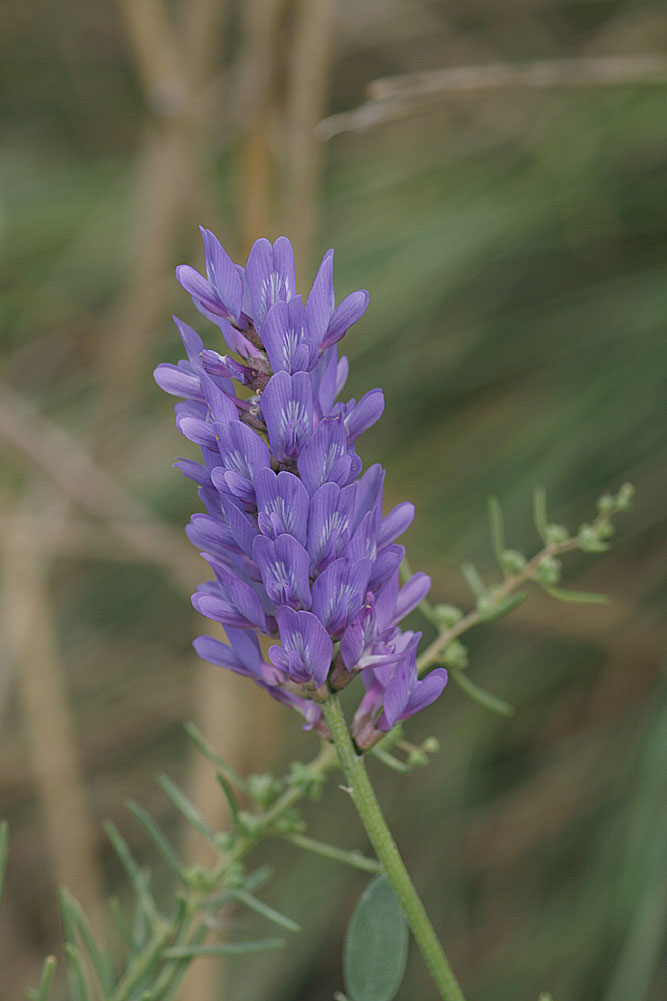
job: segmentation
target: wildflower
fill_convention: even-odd
[[[231,356],[206,347],[194,329],[175,318],[188,357],[175,365],[159,364],[154,377],[162,389],[177,397],[176,424],[183,435],[201,448],[201,462],[180,458],[175,465],[196,484],[205,512],[195,513],[185,531],[212,568],[214,579],[200,585],[191,599],[198,613],[224,626],[229,643],[204,635],[195,640],[195,649],[203,659],[247,677],[304,716],[306,728],[326,729],[318,703],[360,673],[366,689],[352,727],[359,747],[368,747],[398,722],[421,710],[441,694],[448,676],[440,669],[419,680],[415,654],[421,634],[400,631],[399,622],[426,596],[431,579],[418,573],[399,589],[398,567],[405,550],[395,541],[414,519],[414,505],[404,501],[383,517],[384,470],[377,464],[364,471],[355,447],[358,437],[378,420],[384,409],[383,391],[373,388],[358,401],[337,401],[348,374],[347,358],[339,358],[337,344],[368,307],[368,292],[352,292],[336,307],[333,283],[333,250],[325,254],[305,304],[296,290],[293,250],[287,238],[256,241],[244,269],[234,263],[211,232],[203,228],[206,276],[183,264],[176,275],[199,311],[219,327]],[[264,656],[259,640],[261,634],[279,639]]]

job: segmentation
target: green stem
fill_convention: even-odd
[[[439,992],[440,997],[446,1001],[466,1001],[450,966],[388,828],[364,765],[362,757],[358,755],[351,739],[338,697],[332,696],[322,707],[352,798],[377,857],[400,902],[405,917]]]

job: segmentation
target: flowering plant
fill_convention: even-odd
[[[604,596],[562,589],[560,556],[576,548],[593,553],[607,549],[612,516],[630,506],[631,486],[599,499],[597,517],[574,533],[548,519],[544,492],[536,490],[534,515],[543,548],[531,558],[506,547],[500,504],[492,497],[489,504],[491,532],[502,581],[487,585],[471,563],[462,568],[477,600],[471,611],[428,602],[429,576],[408,571],[404,548],[396,541],[413,520],[414,506],[406,501],[383,513],[384,469],[376,464],[363,471],[355,441],[383,415],[383,391],[373,388],[358,401],[338,402],[348,371],[347,358],[338,356],[338,344],[368,306],[368,292],[355,291],[336,306],[333,284],[333,251],[326,252],[305,302],[296,291],[293,249],[286,238],[256,241],[244,268],[234,263],[211,232],[203,229],[206,277],[187,265],[177,268],[177,277],[201,314],[218,325],[230,355],[206,348],[193,328],[175,319],[188,358],[156,367],[155,379],[163,390],[178,397],[175,422],[183,435],[201,448],[201,462],[181,458],[176,464],[196,485],[206,512],[193,515],[186,532],[211,567],[214,579],[200,585],[191,599],[199,614],[225,627],[227,642],[206,634],[193,643],[201,658],[246,677],[303,717],[304,727],[323,737],[321,750],[310,764],[294,763],[286,776],[255,775],[245,779],[221,759],[192,724],[185,728],[201,752],[213,762],[232,815],[233,829],[214,833],[188,798],[166,775],[157,781],[177,809],[216,852],[211,867],[185,865],[151,816],[134,802],[129,807],[182,885],[169,914],[154,900],[146,874],[113,824],[106,829],[136,894],[135,918],[131,926],[116,903],[110,909],[127,947],[127,960],[119,973],[108,952],[100,948],[79,905],[65,889],[59,897],[72,1001],[165,1001],[174,997],[188,965],[199,956],[225,956],[281,947],[282,939],[210,942],[213,914],[232,903],[244,905],[285,930],[296,931],[299,925],[255,896],[266,874],[244,870],[244,858],[261,839],[272,836],[375,875],[352,915],[344,948],[345,1001],[391,1001],[402,983],[409,927],[442,1000],[465,999],[387,826],[363,762],[369,752],[400,772],[425,763],[438,744],[433,738],[416,748],[402,739],[402,723],[439,698],[450,676],[466,694],[493,711],[509,714],[512,708],[474,683],[466,674],[467,654],[460,637],[472,627],[510,613],[526,596],[523,586],[532,582],[565,601],[600,601]],[[304,797],[318,799],[329,770],[339,767],[377,858],[343,850],[307,836],[297,806]],[[419,656],[421,633],[400,629],[401,620],[418,607],[437,635]],[[30,1001],[48,1001],[56,960],[49,956]],[[358,680],[359,702],[348,726],[338,692]],[[0,823],[0,884],[8,843],[7,825]]]

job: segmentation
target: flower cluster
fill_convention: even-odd
[[[360,673],[366,689],[352,727],[359,747],[369,747],[385,732],[434,701],[447,683],[446,671],[439,669],[419,681],[415,662],[420,633],[399,630],[398,623],[426,596],[431,580],[420,572],[399,588],[399,566],[405,551],[395,541],[414,519],[413,504],[401,503],[383,517],[382,497],[384,470],[377,464],[364,471],[354,446],[358,436],[379,419],[385,406],[381,389],[372,389],[358,401],[335,402],[347,379],[348,359],[338,357],[337,344],[368,307],[368,292],[355,291],[336,306],[333,285],[333,251],[326,252],[305,303],[296,292],[293,250],[287,238],[256,241],[244,268],[234,263],[211,232],[203,229],[206,277],[185,264],[176,270],[179,283],[192,297],[197,310],[219,327],[230,355],[208,350],[192,327],[175,318],[188,357],[176,365],[160,364],[154,374],[161,389],[183,399],[176,404],[176,423],[183,436],[201,447],[202,463],[183,458],[175,464],[196,483],[207,513],[196,513],[185,531],[210,565],[215,579],[200,586],[191,600],[200,614],[224,625],[229,644],[205,635],[194,641],[200,657],[253,679],[274,697],[300,711],[309,727],[324,729],[319,703]],[[263,655],[258,634],[281,639]]]

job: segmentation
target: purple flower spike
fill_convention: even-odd
[[[365,688],[351,731],[360,749],[372,747],[385,731],[432,702],[443,689],[447,673],[439,669],[420,682],[415,671],[418,634],[401,630],[398,623],[426,596],[431,579],[418,573],[399,589],[399,565],[405,550],[395,541],[414,519],[414,505],[404,501],[383,517],[384,470],[377,464],[363,472],[355,440],[378,420],[385,408],[382,389],[372,389],[358,400],[337,401],[348,375],[348,359],[338,359],[337,343],[368,306],[366,291],[352,292],[336,307],[333,279],[333,250],[324,255],[306,302],[296,292],[293,250],[286,237],[255,242],[245,269],[233,262],[210,231],[202,228],[206,265],[205,277],[189,266],[180,266],[177,276],[201,313],[217,325],[232,356],[205,346],[196,331],[175,317],[188,358],[156,367],[155,379],[164,391],[178,398],[174,408],[178,429],[201,450],[200,461],[181,459],[175,464],[195,483],[206,513],[195,513],[185,531],[212,568],[215,579],[200,585],[191,599],[196,610],[227,629],[229,643],[202,635],[194,643],[202,658],[250,678],[274,698],[302,714],[306,729],[314,728],[329,738],[318,700],[360,674]],[[279,637],[282,645],[270,648],[270,664],[263,657],[258,634]]]
[[[282,647],[274,646],[269,649],[269,656],[273,664],[295,682],[311,682],[317,687],[321,686],[326,680],[331,663],[333,652],[333,642],[317,617],[308,611],[295,611],[290,607],[285,606],[278,608],[276,615],[282,643]]]
[[[268,432],[272,454],[281,462],[289,462],[296,459],[303,446],[312,433],[313,423],[312,389],[310,377],[307,372],[298,372],[292,376],[285,372],[279,372],[270,379],[261,399],[261,408]]]
[[[259,568],[268,598],[277,605],[288,605],[295,609],[309,608],[311,604],[309,580],[309,559],[307,551],[293,536],[279,535],[275,541],[261,535],[256,536],[253,547],[253,556]]]

